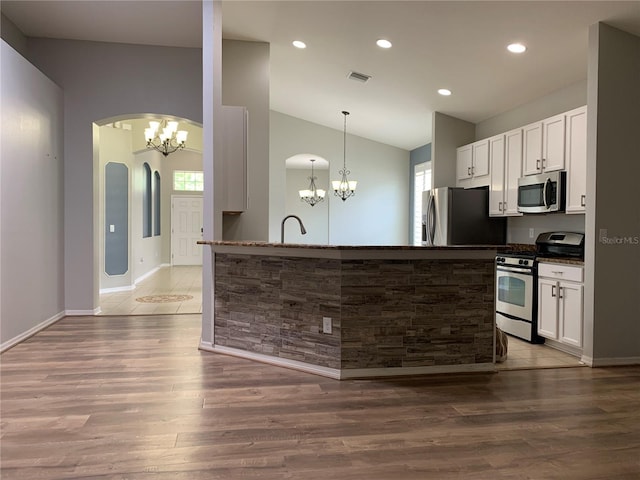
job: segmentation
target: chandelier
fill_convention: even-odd
[[[149,127],[144,131],[147,148],[152,148],[162,153],[165,157],[174,152],[185,147],[188,132],[184,130],[178,130],[178,121],[169,121],[163,120],[162,122],[156,121],[149,121]]]
[[[301,201],[304,201],[313,207],[314,205],[323,201],[325,196],[325,190],[316,188],[315,181],[318,178],[314,176],[314,166],[315,159],[310,159],[311,165],[311,176],[309,177],[310,183],[308,188],[303,190],[299,190],[299,194]]]
[[[348,111],[342,111],[344,118],[343,154],[343,169],[338,172],[341,176],[340,180],[332,181],[333,193],[344,201],[355,194],[357,183],[357,181],[352,180],[348,180],[348,176],[351,172],[346,169],[346,120],[349,113]]]

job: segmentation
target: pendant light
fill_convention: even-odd
[[[355,194],[357,183],[357,181],[349,180],[348,176],[351,172],[346,169],[346,122],[349,111],[342,111],[344,118],[343,150],[343,169],[338,172],[341,176],[340,180],[332,181],[332,186],[335,195],[342,199],[344,201]]]
[[[317,189],[315,183],[316,178],[318,178],[314,176],[314,166],[315,159],[310,159],[311,165],[311,176],[309,177],[310,183],[309,187],[303,190],[299,190],[300,199],[305,202],[312,206],[323,201],[326,193],[324,189]]]

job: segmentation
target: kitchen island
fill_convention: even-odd
[[[349,378],[455,372],[494,370],[494,261],[498,246],[419,247],[401,246],[338,246],[283,244],[252,242],[202,242],[212,247],[215,301],[212,342],[201,341],[202,350],[235,355],[340,379]]]

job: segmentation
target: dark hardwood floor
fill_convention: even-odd
[[[636,480],[640,478],[640,367],[519,370],[488,374],[433,376],[383,380],[339,381],[197,350],[200,328],[200,315],[120,317],[74,317],[65,319],[1,355],[1,479],[170,479],[183,480],[286,479],[316,480],[491,479]]]

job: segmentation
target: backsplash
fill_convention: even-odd
[[[579,214],[572,214],[556,213],[554,214],[530,214],[519,217],[509,217],[507,221],[507,243],[534,244],[537,237],[540,233],[552,231],[567,231],[585,233],[585,215]],[[531,235],[531,229],[533,229],[533,235]]]

